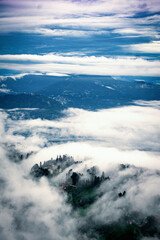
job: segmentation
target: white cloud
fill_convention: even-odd
[[[129,216],[129,212],[137,212],[146,215],[151,215],[157,212],[158,208],[158,203],[155,207],[154,200],[159,195],[158,190],[158,186],[160,182],[158,175],[151,171],[142,171],[140,175],[140,169],[133,168],[132,167],[122,172],[116,170],[110,172],[112,180],[109,182],[105,182],[103,186],[101,187],[100,191],[105,193],[102,198],[98,199],[92,206],[89,210],[88,214],[88,218],[93,219],[99,223],[100,220],[101,224],[109,223],[122,219],[122,216]],[[125,190],[127,195],[123,199],[117,198],[118,193]]]
[[[20,110],[25,111],[31,111],[38,110],[38,108],[11,108],[13,109],[8,109],[7,112],[18,111],[22,111]]]
[[[8,6],[7,11],[12,10],[12,7],[16,6],[17,8],[15,13],[12,12],[13,15],[16,14],[18,15],[19,11],[22,14],[39,14],[39,13],[43,15],[46,14],[51,15],[55,14],[60,16],[65,14],[70,15],[75,15],[75,16],[79,15],[88,14],[113,13],[124,13],[128,12],[129,13],[138,12],[143,10],[144,11],[157,12],[159,8],[159,1],[157,0],[151,0],[149,1],[143,0],[140,2],[137,0],[131,1],[123,0],[120,2],[117,0],[113,0],[105,1],[107,0],[93,1],[55,1],[57,0],[51,1],[45,1],[45,2],[40,0],[36,1],[37,2],[31,0],[31,1],[24,2],[18,1],[6,1],[2,0],[0,4],[7,4]]]
[[[109,33],[106,31],[88,31],[76,30],[60,29],[55,29],[51,30],[53,29],[41,28],[39,28],[32,31],[34,32],[32,33],[37,34],[35,33],[41,34],[47,36],[55,36],[72,37],[87,37],[92,35],[107,34]],[[31,31],[28,32],[31,33]]]
[[[49,72],[47,73],[46,74],[46,75],[51,76],[60,76],[58,77],[64,76],[68,76],[68,74],[58,73],[55,72],[51,73],[53,72]]]
[[[1,164],[1,187],[4,186],[0,191],[1,192],[0,197],[1,202],[0,207],[1,211],[0,226],[1,237],[4,236],[4,239],[8,240],[15,239],[24,239],[37,240],[46,239],[50,240],[53,239],[53,235],[57,240],[63,240],[67,235],[67,239],[71,240],[75,240],[75,220],[71,216],[71,210],[69,206],[65,204],[65,199],[63,195],[54,186],[50,187],[49,183],[43,178],[39,183],[32,180],[29,176],[25,165],[21,164],[19,165],[12,162],[6,157],[6,152],[1,145],[0,150],[0,155],[2,159]]]
[[[65,17],[61,18],[57,18],[46,16],[47,17],[41,16],[29,16],[9,17],[1,18],[1,22],[2,24],[0,28],[1,33],[2,32],[15,32],[19,31],[31,33],[40,33],[45,35],[48,34],[52,35],[52,36],[57,34],[66,35],[70,30],[70,35],[72,34],[77,35],[75,34],[80,35],[80,34],[86,36],[87,32],[82,31],[80,28],[83,28],[89,30],[89,32],[92,30],[92,33],[96,34],[96,31],[93,32],[93,30],[96,30],[106,28],[110,28],[130,26],[130,22],[133,22],[128,19],[127,18],[128,15],[124,16],[119,15],[115,16],[104,16],[100,17],[96,16],[79,17],[73,18],[75,17],[69,18]],[[53,30],[49,29],[49,26],[57,26],[61,27],[62,29],[58,30],[58,29]],[[71,29],[67,31],[67,29],[63,29],[63,28],[70,27]],[[74,28],[79,28],[78,30],[74,30]],[[103,32],[106,33],[106,31]]]
[[[150,31],[140,24],[147,25],[156,21],[159,17],[158,15],[144,18],[129,18],[135,14],[135,13],[143,11],[157,12],[159,7],[158,0],[146,1],[147,0],[142,0],[140,4],[138,0],[134,1],[121,0],[121,2],[117,0],[112,0],[108,1],[71,1],[44,1],[46,2],[38,1],[28,1],[23,3],[19,1],[15,2],[8,1],[9,6],[4,11],[1,18],[1,23],[0,32],[15,32],[19,31],[31,33],[36,33],[51,36],[76,36],[85,37],[92,34],[105,34],[108,32],[103,30],[117,28],[116,32],[123,33],[134,28],[139,32],[139,28],[146,29],[141,31],[147,34],[151,31],[155,32],[154,26],[150,25]],[[50,29],[50,26],[54,26],[55,29]],[[16,8],[11,9],[15,4]],[[95,29],[100,31],[96,33]],[[66,27],[71,29],[63,29]],[[123,28],[122,32],[119,28]],[[104,16],[105,13],[108,16]],[[90,31],[86,31],[87,28]]]
[[[9,93],[11,91],[8,89],[4,88],[0,88],[0,92],[3,93]]]
[[[142,52],[151,53],[155,53],[159,54],[160,52],[160,41],[153,41],[149,43],[144,43],[131,45],[128,47],[134,51]]]
[[[146,106],[154,108],[160,109],[160,101],[147,101],[137,100],[139,101],[135,101],[134,103],[140,106]]]
[[[113,30],[113,33],[119,33],[117,34],[125,35],[125,37],[132,37],[136,36],[135,37],[141,36],[145,37],[143,36],[149,36],[153,38],[153,37],[156,38],[160,38],[159,32],[155,30],[153,26],[152,27],[136,26],[134,27],[136,28],[121,28]]]
[[[134,164],[138,166],[143,166],[153,168],[160,168],[160,160],[158,156],[159,148],[159,140],[160,134],[159,121],[160,117],[159,102],[154,101],[139,103],[143,106],[133,106],[114,109],[103,110],[96,112],[92,112],[79,109],[71,109],[67,111],[68,117],[57,121],[42,120],[40,119],[33,120],[7,121],[8,126],[10,126],[6,135],[7,136],[6,141],[13,143],[19,148],[23,147],[23,151],[39,151],[38,155],[34,158],[40,161],[46,160],[52,156],[55,157],[60,154],[68,154],[76,157],[80,156],[82,159],[86,157],[97,161],[99,155],[100,166],[102,161],[105,162],[101,165],[104,167],[106,161],[118,163],[118,162],[122,162]],[[40,151],[41,148],[47,144],[47,138],[52,141],[61,140],[62,142],[67,140],[68,144],[59,144],[45,148]],[[28,132],[32,133],[30,137],[26,138],[20,133]],[[17,132],[16,136],[12,136],[15,131]],[[72,143],[73,136],[76,142]]]
[[[18,79],[22,78],[27,75],[33,74],[34,75],[43,75],[40,73],[35,73],[29,72],[31,73],[22,73],[13,75],[1,76],[0,77],[0,78],[2,81],[8,79],[6,78],[11,78],[15,80]]]
[[[122,37],[128,37],[149,36],[152,40],[160,38],[159,30],[153,25],[158,23],[159,19],[159,15],[156,14],[152,16],[146,17],[134,18],[134,14],[140,12],[157,12],[159,7],[158,0],[148,1],[144,0],[140,3],[138,0],[134,1],[129,1],[125,0],[121,1],[116,0],[104,1],[46,1],[44,2],[40,1],[28,1],[23,3],[20,1],[13,1],[15,2],[8,1],[6,9],[4,11],[1,15],[1,21],[0,32],[4,33],[13,32],[24,32],[30,34],[38,34],[43,36],[60,37],[90,37],[93,35],[104,35],[117,33]],[[158,47],[152,42],[152,46],[144,44],[130,46],[125,48],[128,50],[143,52],[159,53]],[[1,1],[1,4],[6,4],[6,2]],[[134,69],[131,74],[138,70]],[[83,71],[84,75],[87,71]],[[119,69],[115,70],[119,72]]]
[[[1,236],[8,240],[15,239],[39,240],[43,239],[52,240],[54,235],[57,240],[62,240],[66,238],[70,240],[74,240],[78,235],[77,228],[82,227],[86,224],[89,229],[100,223],[105,224],[115,221],[126,215],[128,217],[132,212],[140,214],[140,222],[148,216],[158,216],[159,212],[159,197],[159,187],[160,181],[158,171],[160,169],[159,144],[160,130],[159,123],[160,115],[159,102],[140,102],[142,106],[132,106],[113,109],[102,110],[97,112],[86,111],[81,109],[67,109],[68,117],[55,121],[38,119],[34,120],[21,120],[17,121],[8,119],[6,114],[2,113],[0,120],[0,129],[2,136],[0,139],[1,145],[0,149],[1,163],[1,183],[4,187],[0,189],[0,200],[1,216],[0,223],[2,232]],[[82,160],[83,164],[72,169],[79,172],[91,166],[98,165],[101,171],[105,171],[106,176],[110,176],[110,181],[106,181],[97,189],[98,193],[103,193],[88,210],[86,208],[86,215],[82,218],[77,214],[73,215],[69,206],[65,204],[65,193],[62,194],[58,186],[60,181],[65,178],[66,172],[61,174],[50,183],[44,178],[37,182],[31,180],[28,174],[34,163],[42,162],[66,153],[74,156],[76,160]],[[32,151],[37,151],[27,159],[18,164],[14,163],[7,158],[6,148],[3,147],[4,143],[13,144],[15,148],[23,152]],[[119,163],[131,164],[131,166],[123,171],[119,171]],[[118,198],[118,193],[125,190],[127,195],[123,198]],[[57,138],[61,143],[56,143]],[[91,239],[87,237],[83,239]]]
[[[0,55],[0,61],[28,61],[35,62],[34,64],[16,63],[9,63],[11,64],[1,62],[0,69],[6,69],[15,70],[23,72],[29,72],[33,73],[35,72],[60,74],[77,74],[114,75],[124,75],[141,76],[139,75],[146,76],[160,76],[159,67],[160,69],[160,61],[156,60],[154,61],[150,61],[142,58],[128,57],[108,58],[104,57],[86,56],[66,56],[53,54],[41,55],[37,55],[24,54],[20,55]],[[42,62],[38,65],[37,62]]]

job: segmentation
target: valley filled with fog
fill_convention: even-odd
[[[160,197],[159,193],[160,177],[160,158],[159,154],[160,148],[159,142],[160,134],[160,128],[159,124],[160,114],[160,105],[159,101],[137,101],[133,105],[116,108],[105,109],[97,111],[90,111],[82,109],[71,108],[64,110],[62,118],[50,120],[37,118],[38,119],[24,119],[22,114],[20,119],[14,118],[15,111],[12,112],[12,118],[3,110],[1,110],[1,120],[0,124],[1,134],[1,142],[0,155],[1,159],[0,178],[1,191],[0,198],[1,217],[0,224],[0,230],[2,238],[7,240],[14,239],[20,240],[24,239],[37,240],[44,239],[48,240],[53,239],[100,239],[105,239],[103,235],[102,226],[116,228],[118,223],[122,225],[124,220],[130,228],[138,229],[134,239],[159,239],[160,235],[159,223],[160,221]],[[72,171],[85,175],[86,169],[90,169],[95,166],[99,177],[103,171],[110,181],[104,181],[95,189],[96,197],[93,202],[88,205],[85,208],[83,213],[73,206],[67,199],[68,192],[62,190],[62,184],[66,182],[66,174],[72,167]],[[67,167],[57,175],[52,177],[43,176],[36,180],[30,174],[31,168],[36,164],[41,164],[60,155],[65,155],[72,156],[75,161],[79,161],[79,164]],[[117,235],[112,234],[109,239],[118,239]],[[119,197],[125,193],[125,196]]]

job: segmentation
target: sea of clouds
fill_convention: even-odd
[[[1,214],[0,223],[0,234],[2,240],[39,240],[43,239],[48,240],[71,239],[87,239],[87,235],[83,237],[78,235],[79,226],[95,222],[105,224],[119,220],[122,216],[128,212],[137,212],[144,216],[152,215],[159,216],[160,202],[159,186],[160,184],[160,158],[159,154],[160,148],[160,127],[159,123],[160,119],[160,102],[156,101],[150,102],[146,102],[138,101],[136,105],[97,111],[96,112],[73,108],[66,110],[66,117],[54,121],[48,120],[36,119],[24,120],[26,119],[16,120],[10,119],[4,111],[1,111],[0,126],[1,137],[0,138],[0,159],[1,163],[0,172],[0,210]],[[98,191],[103,192],[103,196],[96,201],[87,211],[85,218],[79,217],[73,214],[71,206],[66,203],[66,195],[57,185],[64,180],[66,172],[62,173],[51,183],[44,177],[37,182],[32,180],[29,174],[31,168],[34,164],[46,161],[57,156],[67,154],[74,157],[75,160],[81,160],[83,164],[75,166],[75,171],[83,172],[86,167],[98,166],[101,171],[105,171],[106,175],[111,176],[111,181],[107,181],[103,183]],[[17,163],[9,155],[11,147],[24,154],[32,152],[32,154],[26,159]],[[121,172],[119,169],[119,164],[130,164],[130,167]],[[117,198],[117,194],[124,191],[128,192],[125,198]]]

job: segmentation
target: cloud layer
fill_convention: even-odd
[[[53,121],[37,119],[33,120],[24,120],[14,121],[9,119],[7,123],[9,127],[8,131],[6,135],[7,140],[5,141],[15,144],[22,151],[38,151],[48,143],[49,148],[44,148],[39,154],[38,159],[43,160],[43,156],[47,160],[50,156],[51,152],[54,152],[54,158],[58,154],[71,154],[74,156],[81,155],[85,158],[86,153],[89,158],[95,155],[96,160],[100,154],[104,162],[108,154],[113,162],[116,157],[121,161],[121,155],[124,161],[126,161],[143,166],[159,167],[158,153],[160,149],[159,142],[158,140],[160,136],[159,120],[160,116],[159,101],[147,102],[137,101],[138,106],[133,106],[110,109],[94,112],[78,109],[70,109],[66,111],[68,117],[57,121]],[[55,142],[61,140],[62,146],[58,144],[59,145],[50,146],[51,142]],[[27,133],[28,137],[24,137]],[[68,144],[64,144],[67,140]],[[48,150],[50,154],[46,154]],[[102,151],[105,154],[101,154]]]
[[[160,76],[159,67],[160,69],[160,61],[156,60],[155,61],[142,58],[130,57],[121,57],[113,58],[90,56],[67,56],[56,54],[37,55],[27,54],[23,54],[19,55],[0,55],[0,60],[3,61],[7,61],[7,63],[3,62],[1,62],[0,69],[8,69],[16,71],[24,72],[37,73],[37,72],[42,73],[48,73],[46,74],[52,73],[56,75],[59,74],[76,74],[99,75],[122,75],[127,76],[125,75],[132,76]]]
[[[5,112],[1,112],[1,119],[0,124],[1,136],[0,140],[1,144],[0,153],[1,160],[0,197],[1,218],[0,223],[0,231],[3,238],[8,240],[15,239],[34,239],[45,239],[49,240],[54,238],[59,240],[64,239],[92,239],[85,235],[85,225],[92,231],[94,224],[110,224],[110,222],[117,221],[123,217],[137,211],[140,215],[138,224],[142,224],[141,221],[145,216],[158,216],[159,202],[159,179],[160,161],[159,154],[160,148],[159,144],[160,130],[159,126],[160,110],[160,105],[158,101],[151,102],[137,102],[138,106],[123,107],[115,109],[109,109],[96,112],[87,111],[79,109],[71,109],[67,110],[67,117],[58,121],[44,120],[39,119],[33,120],[10,120]],[[30,169],[35,163],[39,163],[61,154],[66,154],[74,156],[76,160],[82,160],[82,165],[73,167],[75,171],[82,172],[88,167],[98,166],[101,171],[105,171],[106,176],[110,176],[112,180],[104,182],[98,190],[102,195],[88,210],[84,218],[78,215],[74,216],[70,206],[66,204],[66,195],[61,192],[58,184],[64,182],[66,172],[62,172],[59,177],[49,183],[45,177],[38,182],[33,181],[29,176]],[[14,163],[14,157],[9,159],[8,150],[11,154],[11,146],[21,153],[35,152],[30,157],[18,163]],[[118,168],[121,163],[126,164],[130,164],[130,167],[122,171]],[[123,191],[127,191],[126,198],[118,198],[118,193]],[[79,234],[79,228],[84,229],[84,236]]]

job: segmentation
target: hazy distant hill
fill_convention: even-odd
[[[14,79],[9,77],[5,80],[0,82],[0,86],[4,84],[5,84],[6,88],[10,90],[11,92],[18,93],[34,93],[39,91],[47,87],[53,83],[53,81],[59,80],[59,77],[53,77],[45,75],[46,76],[36,75],[27,75],[21,78],[17,78],[15,81]],[[64,78],[63,76],[62,79]]]
[[[39,118],[52,119],[63,116],[62,110],[65,108],[58,102],[48,97],[42,96],[44,95],[26,94],[15,94],[13,95],[9,94],[5,94],[7,95],[0,96],[0,108],[2,108],[6,110],[10,116],[12,118],[17,119],[22,118],[27,119],[34,118],[32,119]]]
[[[17,94],[13,95],[10,94],[6,95],[0,96],[0,108],[8,109],[15,108],[51,108],[55,110],[60,110],[63,108],[61,104],[58,102],[50,98],[46,97],[42,95],[26,94]]]
[[[93,109],[106,108],[111,107],[128,104],[135,100],[160,100],[160,86],[148,83],[142,82],[144,81],[139,82],[135,81],[136,82],[127,82],[115,80],[111,78],[106,78],[96,79],[96,77],[92,81],[84,78],[83,80],[75,79],[61,80],[54,83],[45,89],[43,89],[43,94],[48,96],[52,96],[63,104],[68,107],[76,107]]]
[[[48,108],[55,104],[55,100],[61,104],[56,108],[59,108],[62,104],[64,108],[71,107],[75,107],[94,110],[99,109],[131,104],[135,100],[160,100],[160,85],[153,84],[142,81],[124,81],[116,80],[109,76],[93,76],[81,75],[77,76],[73,75],[65,77],[44,76],[40,76],[28,75],[20,79],[14,80],[10,78],[4,81],[0,82],[1,87],[9,89],[11,94],[20,93],[35,93],[36,96],[27,95],[23,95],[23,101],[22,99],[22,95],[17,95],[13,96],[9,95],[5,97],[0,97],[2,108],[29,107]]]

